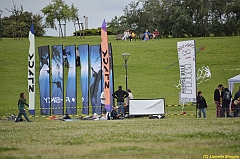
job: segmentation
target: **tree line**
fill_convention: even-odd
[[[132,2],[124,8],[124,14],[119,17],[115,16],[108,24],[109,28],[114,32],[121,33],[128,29],[132,30],[136,33],[143,33],[147,29],[151,31],[155,29],[159,29],[161,36],[184,37],[195,37],[218,36],[234,36],[239,35],[240,27],[240,1],[238,0],[171,0],[139,0],[135,2]]]
[[[107,23],[109,33],[114,34],[122,33],[129,28],[138,34],[142,33],[147,29],[151,31],[158,29],[162,36],[169,37],[169,36],[176,37],[195,37],[218,36],[234,36],[239,35],[240,27],[240,0],[158,0],[139,0],[137,1],[133,1],[124,8],[122,16],[118,17],[117,16],[113,17],[111,21]],[[61,36],[63,36],[63,29],[60,24],[71,21],[75,24],[79,24],[78,12],[78,8],[73,4],[69,6],[62,0],[52,0],[50,4],[49,4],[41,10],[42,15],[24,11],[23,6],[18,7],[13,1],[13,8],[6,10],[12,13],[9,17],[3,17],[1,21],[1,29],[3,37],[12,37],[14,33],[23,37],[27,37],[28,35],[29,28],[32,22],[35,24],[35,36],[42,36],[46,33],[44,29],[49,28],[57,29],[59,25]],[[97,33],[93,33],[93,35],[99,34],[98,31]],[[75,32],[73,34],[77,35],[79,33]]]

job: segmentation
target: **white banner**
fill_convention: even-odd
[[[34,116],[35,112],[35,43],[34,30],[34,26],[32,23],[30,28],[29,35],[29,40],[30,44],[29,48],[28,63],[28,84],[29,100],[29,113],[33,114]]]
[[[158,114],[165,114],[165,104],[164,99],[146,99],[133,99],[129,100],[129,114],[132,115],[141,115]]]
[[[196,61],[195,44],[195,40],[191,40],[189,41],[185,41],[177,42],[178,55],[180,71],[181,91],[181,102],[184,103],[192,102],[196,102]]]

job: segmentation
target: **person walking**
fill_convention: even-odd
[[[126,91],[122,90],[122,86],[119,86],[117,91],[115,91],[112,95],[113,97],[117,99],[117,103],[119,108],[118,110],[118,114],[122,114],[123,118],[125,114],[124,113],[124,99],[128,97],[129,95]]]
[[[18,122],[21,117],[22,114],[28,122],[31,122],[28,117],[25,111],[25,109],[24,105],[28,106],[29,108],[29,106],[26,102],[26,97],[25,93],[20,93],[20,97],[18,101],[18,108],[19,112],[17,118],[16,117],[15,122]]]
[[[200,119],[201,117],[201,111],[203,114],[203,118],[206,118],[206,112],[207,104],[205,99],[202,95],[202,92],[200,91],[198,91],[197,102],[198,116]]]
[[[214,102],[216,106],[216,117],[219,118],[221,117],[221,113],[220,100],[221,96],[220,95],[220,90],[224,89],[223,88],[223,85],[221,84],[219,84],[217,89],[215,89],[214,94]]]

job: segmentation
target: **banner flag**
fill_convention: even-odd
[[[101,40],[102,38],[101,47],[101,51],[102,63],[103,79],[104,79],[103,86],[105,101],[105,107],[108,111],[111,110],[111,97],[112,95],[110,93],[110,64],[109,53],[108,42],[107,31],[105,19],[102,24],[101,31]]]
[[[28,84],[29,102],[29,113],[35,115],[35,43],[34,28],[34,24],[32,23],[30,27],[29,34],[29,42],[30,42],[28,58]]]
[[[90,69],[91,74],[90,81],[90,90],[92,109],[92,113],[102,114],[101,113],[101,103],[100,98],[102,87],[101,85],[102,81],[102,67],[100,45],[96,45],[94,46],[90,46],[90,65],[91,71]]]
[[[196,102],[196,65],[195,40],[191,40],[189,41],[185,41],[177,42],[178,55],[179,61],[180,72],[181,88],[181,102],[184,103],[192,102]]]
[[[66,90],[66,113],[69,114],[77,114],[76,103],[76,46],[74,45],[70,45],[72,46],[66,46],[65,49],[65,54],[66,54],[69,65],[68,72],[68,78]]]
[[[64,94],[64,85],[63,66],[63,46],[61,45],[57,45],[59,46],[52,46],[52,97],[51,101],[52,107],[52,114],[64,114],[64,101],[65,103]]]
[[[79,44],[78,49],[80,55],[81,71],[80,81],[81,83],[82,97],[82,114],[89,114],[89,45],[80,45]]]
[[[111,43],[108,44],[109,54],[109,62],[110,66],[109,64],[110,68],[110,110],[112,110],[112,106],[114,105],[114,97],[113,99],[112,95],[114,91],[114,76],[113,65],[113,61],[112,48]]]
[[[51,100],[50,93],[50,55],[49,46],[40,46],[42,47],[38,47],[39,59],[40,64],[39,81],[40,99],[40,103],[41,115],[50,115]]]

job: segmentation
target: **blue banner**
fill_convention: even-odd
[[[113,99],[112,95],[114,91],[114,76],[113,71],[114,73],[113,68],[113,60],[112,47],[110,42],[108,46],[109,51],[109,55],[110,69],[110,88],[111,100],[110,98],[111,106],[115,105],[114,104],[114,97]],[[109,109],[112,110],[112,109],[113,108]]]
[[[101,61],[102,63],[100,45],[95,45],[97,46],[90,46],[90,67],[91,70],[90,71],[90,90],[92,109],[92,113],[102,114],[101,113],[101,104],[100,97],[102,90],[102,68]]]
[[[52,106],[52,114],[64,114],[64,93],[63,95],[64,89],[64,85],[63,66],[63,49],[62,45],[57,45],[59,46],[52,46],[52,100],[51,98]]]
[[[81,45],[77,47],[80,55],[81,70],[80,83],[81,81],[82,98],[82,114],[89,114],[89,45]]]
[[[40,105],[41,115],[50,115],[51,100],[50,93],[50,59],[49,46],[40,46],[42,47],[38,47],[39,59],[40,64],[39,81],[40,100]]]
[[[66,90],[66,113],[69,114],[77,114],[76,103],[76,46],[74,45],[70,45],[72,46],[66,46],[65,48],[65,52],[68,62],[69,65],[68,70],[68,78]]]

